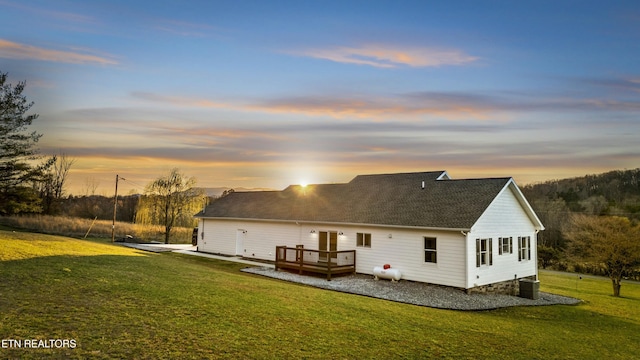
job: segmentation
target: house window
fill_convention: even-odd
[[[518,245],[519,261],[526,260],[530,260],[531,258],[531,251],[530,236],[524,236],[518,238]]]
[[[428,237],[424,237],[424,246],[425,258],[425,262],[433,263],[437,263],[437,243],[436,238]]]
[[[499,238],[499,255],[507,254],[511,254],[513,251],[512,241],[512,237],[503,237]]]
[[[476,267],[485,266],[492,266],[492,238],[486,239],[476,239]]]
[[[371,246],[371,234],[367,233],[357,233],[357,242],[356,246],[359,247],[366,247],[370,248]]]

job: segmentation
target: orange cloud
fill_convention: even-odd
[[[344,97],[322,97],[306,96],[266,100],[259,103],[248,104],[216,102],[208,99],[167,96],[143,92],[136,92],[131,95],[143,100],[188,107],[230,109],[228,110],[291,114],[293,113],[314,116],[327,116],[338,119],[348,118],[357,119],[369,119],[381,121],[399,116],[408,117],[426,115],[434,116],[452,120],[465,119],[487,119],[502,109],[490,103],[485,103],[463,99],[436,99],[426,100],[418,98],[404,97],[390,97],[364,99]]]
[[[367,100],[355,99],[321,98],[301,97],[268,101],[262,104],[250,106],[254,109],[268,112],[281,113],[300,113],[313,116],[329,116],[335,118],[352,118],[384,120],[399,116],[414,116],[429,115],[453,120],[458,119],[487,119],[491,114],[501,110],[489,104],[471,104],[453,101],[436,103],[432,102],[416,101],[400,98],[375,98]]]
[[[322,49],[315,49],[305,50],[298,52],[293,52],[293,54],[322,59],[343,63],[372,66],[382,68],[395,68],[400,66],[421,67],[434,67],[450,65],[462,65],[474,62],[479,58],[465,54],[462,50],[453,49],[414,47],[403,47],[371,44],[358,47],[341,47]]]
[[[46,61],[68,63],[78,64],[95,63],[103,65],[114,65],[118,63],[114,60],[109,58],[76,52],[47,49],[13,42],[8,40],[0,39],[0,57],[12,59],[32,59]]]
[[[87,23],[92,23],[96,21],[93,18],[83,15],[75,13],[57,11],[53,10],[49,10],[42,8],[34,6],[26,5],[22,3],[15,2],[5,1],[0,0],[0,5],[15,8],[28,13],[30,17],[35,16],[43,17],[49,19],[54,19],[61,20],[66,22]]]
[[[234,108],[233,105],[224,103],[211,101],[206,99],[192,98],[172,96],[168,96],[160,95],[152,93],[144,92],[133,92],[132,96],[136,98],[148,101],[159,102],[179,106],[191,107],[206,108]]]

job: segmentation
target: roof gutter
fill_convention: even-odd
[[[320,224],[329,225],[354,226],[366,226],[390,228],[403,229],[417,229],[443,231],[455,231],[466,232],[471,231],[471,228],[457,228],[435,227],[422,226],[404,225],[378,224],[357,223],[337,222],[316,221],[296,220],[268,219],[235,218],[229,217],[214,217],[194,216],[197,218],[216,220],[246,221],[263,222],[293,223],[294,224],[307,224],[316,225]]]

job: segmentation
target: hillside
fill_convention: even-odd
[[[222,195],[224,191],[232,190],[240,192],[255,191],[266,191],[271,190],[273,189],[265,188],[248,188],[238,187],[234,188],[226,187],[204,187],[206,188],[202,188],[205,192],[207,196],[212,197],[218,197]]]
[[[632,219],[640,219],[640,169],[611,171],[601,174],[550,181],[529,185],[522,187],[522,191],[538,215],[546,229],[538,235],[539,245],[556,248],[563,248],[565,244],[563,232],[569,222],[569,216],[573,213],[580,213],[594,215],[610,215],[625,216]]]
[[[621,215],[633,218],[640,218],[640,168],[630,170],[618,170],[594,175],[549,181],[525,186],[521,189],[529,201],[533,203],[542,200],[562,200],[570,211],[599,215]]]

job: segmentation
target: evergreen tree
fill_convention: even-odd
[[[39,158],[38,150],[35,146],[41,135],[35,132],[28,132],[27,129],[38,116],[37,114],[26,114],[32,106],[34,102],[28,102],[26,98],[22,93],[25,87],[26,82],[20,82],[14,86],[7,82],[7,73],[0,73],[0,215],[5,215],[26,212],[40,212],[40,199],[37,192],[33,187],[33,182],[41,178],[42,172],[51,165],[50,161],[36,166],[32,165],[33,161]]]

